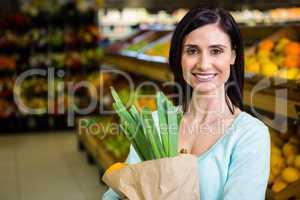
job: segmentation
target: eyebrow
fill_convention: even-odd
[[[209,48],[226,48],[226,45],[218,44],[214,44],[216,45],[210,45]],[[198,45],[192,44],[185,44],[184,47],[189,47],[198,48]]]

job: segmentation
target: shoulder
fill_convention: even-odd
[[[265,148],[269,148],[270,143],[270,139],[268,127],[260,120],[253,116],[245,112],[241,112],[239,115],[237,120],[233,127],[232,126],[235,140],[237,146],[244,148],[254,148],[258,149]]]
[[[267,129],[267,127],[262,121],[255,117],[244,111],[243,110],[240,114],[237,126],[239,126],[236,128],[249,128],[251,127],[253,129]]]
[[[255,117],[243,111],[244,112],[241,112],[236,120],[236,122],[234,125],[233,129],[242,135],[243,134],[249,133],[247,134],[256,134],[260,135],[264,134],[268,134],[268,128],[262,121]]]

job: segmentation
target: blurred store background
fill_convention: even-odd
[[[272,142],[271,169],[267,199],[300,199],[300,33],[300,0],[241,0],[212,0],[208,1],[176,0],[46,0],[0,0],[0,178],[0,199],[7,200],[45,200],[49,199],[90,200],[100,199],[106,187],[100,180],[101,175],[112,163],[126,159],[130,144],[122,134],[117,133],[115,125],[119,121],[115,114],[111,114],[112,98],[110,94],[110,86],[114,87],[124,101],[136,104],[138,108],[145,106],[155,110],[155,93],[158,88],[175,100],[178,96],[171,96],[172,88],[165,82],[172,81],[173,77],[167,63],[171,36],[177,22],[181,19],[188,9],[204,5],[209,2],[229,10],[239,24],[245,41],[245,72],[244,99],[247,111],[262,119],[270,128]],[[132,99],[132,88],[139,98]]]

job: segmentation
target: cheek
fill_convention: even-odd
[[[230,73],[230,69],[231,59],[227,57],[224,58],[216,59],[215,64],[215,66],[217,70],[220,74],[221,75],[220,78],[223,78],[221,79],[227,81],[229,77]]]
[[[185,81],[189,83],[190,77],[189,77],[193,67],[196,65],[197,61],[195,59],[191,59],[189,56],[189,58],[186,56],[182,55],[181,59],[181,63],[182,69],[183,77],[185,80]]]
[[[195,57],[185,56],[187,55],[182,55],[181,60],[181,64],[183,73],[185,73],[185,75],[191,72],[193,68],[197,65],[198,59],[195,55]]]
[[[189,70],[194,66],[196,61],[195,60],[195,59],[188,58],[187,56],[183,55],[181,59],[181,63],[183,70]]]

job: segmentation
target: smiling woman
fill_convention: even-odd
[[[183,95],[182,102],[177,102],[184,107],[184,115],[180,124],[178,152],[182,149],[187,153],[197,156],[200,198],[202,200],[217,200],[221,199],[230,200],[242,199],[247,200],[264,200],[269,175],[270,141],[268,128],[259,120],[243,111],[243,95],[244,63],[243,44],[239,29],[233,17],[226,11],[219,8],[198,8],[188,12],[178,24],[172,38],[169,59],[169,63],[174,75],[175,81],[181,88]],[[128,163],[136,163],[141,161],[132,147],[127,160]],[[111,190],[104,195],[104,199],[118,199],[117,195]],[[157,111],[152,114],[157,119]]]

